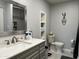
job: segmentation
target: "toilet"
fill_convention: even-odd
[[[64,43],[60,42],[52,42],[51,44],[53,47],[53,44],[56,48],[57,53],[62,53],[63,51]]]
[[[55,49],[57,53],[62,53],[63,51],[64,43],[62,42],[56,42],[55,39],[55,33],[54,35],[51,31],[48,36],[48,41],[51,45],[52,48],[53,46],[52,51],[53,49],[54,48]],[[54,45],[55,47],[53,47]]]

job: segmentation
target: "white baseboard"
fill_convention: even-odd
[[[63,49],[63,52],[71,54],[72,52],[73,54],[73,50],[69,49]]]
[[[73,57],[73,50],[72,49],[68,49],[64,48],[63,50],[63,54],[70,57]]]
[[[64,47],[63,52],[59,53],[56,51],[51,49],[50,52],[51,52],[57,55],[58,53],[58,55],[62,55],[70,57],[73,57],[73,51],[74,50],[65,48]]]

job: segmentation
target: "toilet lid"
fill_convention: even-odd
[[[63,46],[65,44],[61,42],[53,42],[52,44],[59,46]]]

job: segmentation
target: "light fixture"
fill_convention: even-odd
[[[66,19],[66,12],[64,12],[63,14],[62,12],[63,19],[62,20],[62,24],[65,25],[66,25],[67,20]]]

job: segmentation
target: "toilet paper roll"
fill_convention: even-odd
[[[75,44],[75,40],[71,40],[71,47],[74,48]]]

